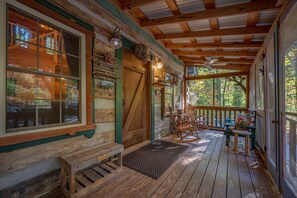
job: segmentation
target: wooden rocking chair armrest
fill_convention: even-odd
[[[193,125],[194,124],[189,121],[183,121],[179,123],[178,126],[180,126],[186,124],[193,126]]]

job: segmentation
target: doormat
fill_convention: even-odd
[[[183,152],[187,150],[188,146],[173,143],[165,141],[157,140],[143,147],[128,154],[123,157],[123,165],[134,170],[153,178],[158,179],[170,166],[172,164],[181,156]]]

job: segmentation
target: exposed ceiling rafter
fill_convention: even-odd
[[[223,58],[218,58],[217,64],[218,63],[234,63],[247,64],[251,64],[253,63],[253,59],[239,59]],[[193,64],[194,63],[203,63],[207,60],[203,57],[204,58],[200,57],[202,58],[194,57],[190,57],[180,56],[179,59],[185,62],[191,63],[190,62]]]
[[[234,15],[238,15],[257,11],[272,10],[278,9],[280,8],[276,7],[275,8],[276,2],[275,0],[259,0],[261,1],[256,1],[254,2],[237,5],[233,5],[229,6],[205,10],[193,13],[183,14],[151,20],[144,20],[140,23],[142,27],[158,25],[173,23],[186,22],[196,20],[201,20],[219,17]]]
[[[216,49],[231,48],[238,48],[242,49],[251,48],[260,48],[262,44],[262,42],[222,42],[218,43],[196,43],[178,44],[165,44],[166,48],[171,49],[191,48],[199,49],[204,48],[212,48]]]
[[[123,10],[136,8],[142,6],[156,2],[161,1],[159,0],[130,0],[122,3],[122,8]]]
[[[271,26],[257,26],[255,27],[232,28],[223,29],[213,30],[208,30],[191,32],[183,33],[162,34],[158,34],[154,36],[157,40],[170,39],[187,38],[200,37],[222,36],[232,36],[237,35],[256,34],[260,34],[267,33],[270,29]]]
[[[185,80],[197,80],[202,79],[217,78],[227,77],[238,76],[247,75],[248,73],[248,71],[242,71],[238,72],[232,72],[226,73],[212,74],[197,76],[191,76],[185,77]]]
[[[232,64],[228,63],[230,64],[220,65],[216,65],[216,64],[211,67],[214,69],[218,69],[235,70],[245,70],[243,71],[249,70],[250,66],[252,65],[250,64],[251,65],[243,64]],[[204,65],[199,63],[194,63],[193,65],[193,62],[184,62],[187,67],[194,67],[205,68],[205,66]]]
[[[236,56],[249,57],[253,57],[257,55],[257,52],[235,51],[201,51],[181,51],[173,50],[173,54],[180,56],[192,55],[207,56]]]

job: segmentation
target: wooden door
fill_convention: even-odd
[[[149,118],[148,111],[149,104],[148,89],[148,71],[145,64],[134,55],[133,53],[126,49],[123,49],[123,129],[122,131],[123,143],[125,147],[128,147],[148,139],[149,130],[148,119]]]

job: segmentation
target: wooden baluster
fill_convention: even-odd
[[[233,119],[231,117],[231,111],[230,109],[228,115],[229,113],[229,119]]]
[[[222,120],[222,110],[220,110],[219,114],[220,112],[220,127],[222,128],[223,123]]]
[[[218,127],[218,113],[216,109],[215,112],[215,127]]]
[[[213,127],[213,110],[211,110],[211,127]]]
[[[202,109],[202,116],[205,116],[205,111],[206,110]],[[200,115],[201,117],[201,114]]]
[[[209,110],[206,110],[207,118],[207,126],[209,126]]]

